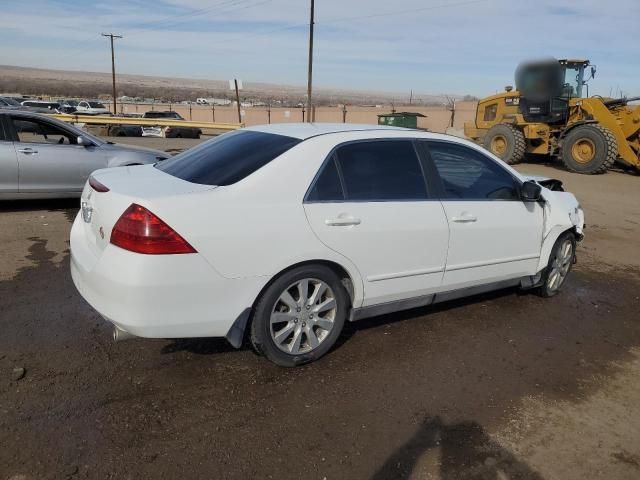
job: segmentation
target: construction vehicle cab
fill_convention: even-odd
[[[626,104],[633,99],[609,99],[588,96],[588,81],[595,76],[595,68],[588,60],[572,59],[550,60],[523,63],[515,70],[516,90],[509,87],[502,93],[479,100],[475,121],[465,123],[465,135],[478,142],[506,162],[512,164],[522,161],[526,154],[542,154],[560,158],[568,169],[581,173],[603,173],[617,161],[627,166],[640,168],[640,107],[630,108]]]

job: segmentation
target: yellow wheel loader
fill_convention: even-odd
[[[535,62],[523,63],[516,69],[516,91],[508,86],[504,92],[479,100],[474,121],[465,123],[464,130],[467,137],[479,143],[507,163],[514,164],[523,160],[526,154],[541,154],[559,158],[570,171],[587,174],[604,173],[617,162],[622,166],[640,171],[640,106],[628,105],[639,98],[605,98],[598,96],[589,97],[587,81],[595,75],[595,66],[591,66],[589,60],[560,60],[551,59]],[[583,88],[588,94],[583,97]]]

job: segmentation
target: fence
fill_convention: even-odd
[[[174,110],[187,120],[198,122],[211,122],[232,124],[238,122],[237,106],[212,106],[192,104],[156,104],[118,104],[118,113],[142,113],[152,110]],[[390,112],[391,108],[387,106],[380,107],[353,106],[339,107],[315,107],[315,121],[322,122],[377,124],[377,115]],[[268,123],[301,122],[307,118],[308,113],[305,108],[269,107],[242,107],[242,123],[249,126]],[[445,106],[428,107],[409,105],[394,107],[398,111],[408,111],[421,113],[427,117],[418,119],[418,127],[429,129],[436,132],[444,132],[450,123],[451,113]],[[473,120],[476,108],[476,102],[457,102],[456,107],[454,128],[462,128],[465,121]]]

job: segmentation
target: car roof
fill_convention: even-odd
[[[302,140],[316,136],[337,133],[364,131],[416,131],[410,129],[395,127],[364,124],[324,123],[279,123],[277,124],[271,124],[246,127],[245,130],[269,133],[297,138]]]

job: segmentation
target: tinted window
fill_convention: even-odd
[[[322,171],[315,181],[314,185],[307,197],[307,201],[340,201],[344,200],[344,196],[334,156],[332,156],[330,160],[325,164]]]
[[[155,166],[169,174],[187,181],[200,184],[224,186],[236,183],[268,163],[300,142],[300,139],[285,136],[253,131],[241,130],[225,134],[203,143]]]
[[[105,108],[104,104],[103,104],[99,102],[89,102],[90,107],[95,108]]]
[[[19,117],[12,117],[11,120],[16,133],[21,143],[45,143],[61,145],[77,144],[77,134],[64,130],[48,122],[44,121]]]
[[[15,100],[11,98],[5,97],[7,98],[2,98],[2,101],[7,105],[16,106],[20,106],[21,104]]]
[[[515,179],[503,168],[493,160],[472,148],[447,142],[427,142],[431,156],[441,178],[446,199],[493,200],[519,200],[518,186]]]
[[[426,187],[421,167],[412,142],[408,140],[400,141],[385,141],[359,142],[345,145],[338,148],[336,152],[339,167],[341,171],[347,200],[418,200],[427,198]]]

